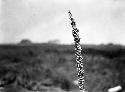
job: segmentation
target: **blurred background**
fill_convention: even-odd
[[[108,89],[114,87],[118,85],[122,85],[122,92],[124,92],[125,82],[125,68],[124,70],[125,62],[125,30],[124,32],[125,26],[125,1],[123,0],[0,0],[0,86],[1,86],[0,90],[3,92],[34,92],[33,90],[39,89],[40,92],[79,92],[77,81],[77,75],[75,57],[74,43],[72,35],[72,30],[68,14],[68,10],[72,10],[71,11],[76,22],[76,26],[80,31],[81,45],[83,50],[82,51],[85,72],[86,88],[89,92],[107,92]]]

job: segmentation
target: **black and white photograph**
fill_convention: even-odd
[[[0,92],[125,92],[125,0],[0,0]]]

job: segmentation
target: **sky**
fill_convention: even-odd
[[[23,39],[29,39],[33,42],[46,42],[59,39],[60,43],[67,44],[73,43],[72,30],[68,14],[68,10],[70,10],[71,11],[76,22],[76,26],[80,31],[81,44],[104,44],[109,43],[124,44],[125,46],[125,40],[124,42],[125,36],[125,0],[0,0],[0,43],[16,43],[22,40]]]

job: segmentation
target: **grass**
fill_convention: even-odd
[[[63,45],[49,44],[43,43],[45,44],[32,44],[24,45],[26,44],[20,45],[22,44],[12,45],[1,45],[0,48],[0,79],[16,76],[17,80],[13,83],[12,83],[4,88],[9,89],[3,92],[11,92],[10,89],[14,92],[20,92],[20,90],[25,90],[18,83],[18,78],[20,78],[22,83],[23,81],[25,85],[25,82],[32,81],[44,83],[44,81],[49,79],[50,80],[47,85],[52,84],[56,89],[60,88],[60,90],[66,90],[77,92],[78,88],[78,87],[72,84],[72,80],[73,81],[77,79],[77,74],[76,67],[74,46],[72,45]],[[119,84],[124,84],[125,78],[124,80],[124,76],[125,68],[124,70],[125,60],[124,56],[125,54],[125,50],[124,46],[110,44],[112,45],[103,45],[98,46],[94,45],[82,45],[83,52],[82,53],[84,60],[84,64],[86,75],[86,87],[88,91],[89,92],[107,92],[107,89],[111,87],[115,86]],[[40,85],[44,85],[46,84],[42,84]]]

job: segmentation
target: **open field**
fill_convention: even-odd
[[[2,91],[5,92],[31,92],[26,90],[20,85],[20,81],[23,84],[30,82],[35,82],[33,81],[40,83],[39,87],[45,86],[49,86],[49,88],[56,88],[56,89],[60,88],[60,90],[68,92],[71,92],[71,90],[75,90],[73,91],[76,92],[76,90],[79,90],[77,86],[73,84],[73,81],[77,79],[77,74],[76,67],[74,46],[72,45],[65,45],[49,44],[46,43],[42,44],[32,44],[24,45],[26,44],[4,45],[0,45],[0,80],[5,79],[3,78],[10,80],[16,78],[13,82],[8,85],[6,85],[4,90]],[[82,54],[84,58],[84,64],[86,76],[85,75],[86,83],[86,87],[88,91],[89,92],[107,92],[107,89],[111,87],[119,85],[119,84],[124,86],[125,84],[125,78],[124,80],[125,74],[125,48],[124,46],[109,44],[107,45],[97,45],[99,46],[93,45],[82,45],[83,50]]]

